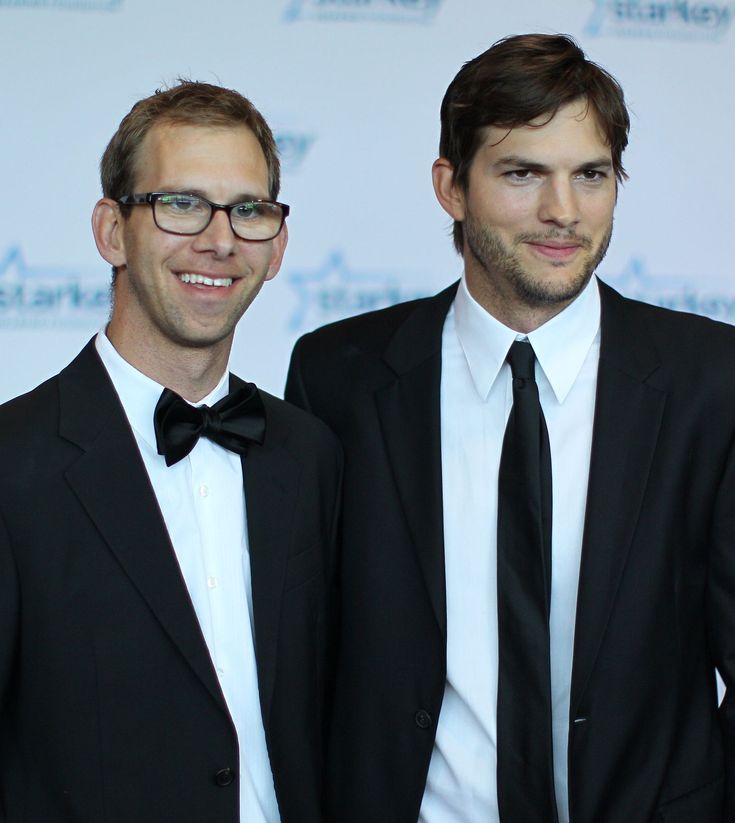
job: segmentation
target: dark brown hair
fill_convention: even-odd
[[[571,37],[563,35],[526,34],[504,38],[463,66],[448,88],[441,105],[440,155],[452,164],[455,181],[465,190],[468,184],[469,168],[482,140],[484,128],[491,126],[512,129],[546,115],[549,121],[560,108],[578,99],[585,99],[594,112],[611,151],[614,173],[619,181],[627,177],[622,164],[622,154],[627,144],[630,123],[622,88],[608,72],[587,58]],[[455,248],[462,254],[464,237],[462,223],[455,221],[453,231]]]
[[[275,139],[265,120],[252,103],[238,92],[208,83],[179,79],[174,87],[158,90],[152,95],[137,102],[123,119],[104,152],[100,164],[101,183],[104,196],[115,199],[134,193],[137,159],[141,144],[152,127],[161,123],[223,127],[245,126],[253,132],[264,153],[268,171],[269,197],[276,200],[280,187],[280,167]],[[123,213],[129,213],[131,206],[122,206]]]

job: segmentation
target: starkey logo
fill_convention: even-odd
[[[0,0],[0,7],[14,7],[58,9],[80,11],[118,11],[122,6],[124,0]]]
[[[721,40],[726,36],[735,12],[735,5],[729,3],[688,0],[615,0],[594,0],[594,9],[585,28],[586,33],[593,36],[613,36],[658,39],[697,40]]]
[[[626,296],[666,308],[698,314],[735,325],[735,290],[730,279],[713,277],[699,277],[694,281],[682,275],[671,274],[663,275],[653,275],[649,273],[643,257],[634,256],[621,272],[614,274],[606,273],[601,275],[602,279],[617,289]]]
[[[71,268],[56,266],[32,266],[27,264],[21,246],[11,246],[0,258],[0,327],[68,326],[100,324],[110,311],[110,290],[109,279],[105,280],[99,267],[85,267]]]
[[[312,269],[294,270],[287,274],[288,283],[296,293],[298,300],[288,324],[291,331],[306,331],[333,321],[427,295],[427,291],[402,285],[402,278],[396,274],[374,271],[357,271],[349,266],[343,251],[335,250],[328,255],[324,262]]]
[[[368,21],[385,22],[430,23],[436,15],[442,0],[289,0],[283,19],[289,22],[309,20],[326,21]]]
[[[295,130],[284,129],[276,131],[275,137],[282,168],[284,172],[294,173],[299,171],[316,139],[315,135]]]

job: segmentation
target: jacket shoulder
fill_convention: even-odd
[[[48,424],[58,419],[58,375],[55,375],[28,392],[18,396],[0,405],[0,443],[17,442],[19,438],[23,438],[25,433],[31,434],[40,429],[47,430]]]
[[[288,434],[289,439],[294,439],[300,443],[311,443],[319,450],[332,453],[340,453],[341,449],[335,436],[327,425],[314,415],[294,405],[263,390],[259,390],[265,406],[268,426],[272,426],[283,434]]]
[[[383,351],[396,332],[412,315],[425,309],[437,308],[445,313],[454,296],[458,284],[454,284],[432,296],[411,300],[328,324],[302,336],[296,343],[296,350],[306,350],[311,353],[320,354],[357,347],[364,351]]]
[[[601,282],[600,286],[603,303],[603,312],[643,331],[654,340],[658,349],[663,353],[673,354],[679,352],[693,353],[706,351],[715,357],[720,353],[728,358],[732,357],[735,346],[735,326],[700,315],[666,308],[623,296],[609,286]]]

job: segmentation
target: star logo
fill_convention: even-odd
[[[735,295],[726,279],[712,276],[699,277],[695,282],[685,276],[673,274],[653,275],[649,272],[643,257],[634,255],[620,273],[603,275],[603,279],[627,296],[651,304],[666,308],[698,314],[729,323],[735,323]]]
[[[443,0],[291,0],[284,14],[284,19],[288,22],[296,22],[308,20],[343,22],[368,20],[376,22],[402,22],[426,24],[432,22]]]
[[[0,259],[0,327],[65,325],[87,325],[91,322],[100,322],[109,310],[109,284],[101,278],[99,268],[48,266],[32,266],[27,263],[20,246],[11,246]]]
[[[658,39],[691,40],[721,40],[728,31],[733,15],[734,5],[712,2],[692,2],[688,0],[675,0],[671,2],[657,2],[653,0],[594,0],[594,9],[585,27],[585,33],[594,36],[613,36]]]
[[[302,331],[353,315],[382,308],[427,294],[423,291],[411,290],[401,286],[399,278],[395,273],[359,272],[349,268],[342,250],[336,250],[329,254],[323,264],[312,270],[293,270],[287,277],[289,284],[297,294],[298,302],[289,322],[289,330]]]

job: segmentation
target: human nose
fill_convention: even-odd
[[[195,236],[194,250],[204,252],[214,252],[216,257],[225,257],[233,252],[238,240],[232,228],[229,216],[224,209],[215,209],[208,225],[202,232]]]
[[[543,223],[552,223],[562,228],[566,228],[575,225],[579,220],[579,210],[577,196],[570,181],[550,178],[545,181],[540,204],[539,217]]]

